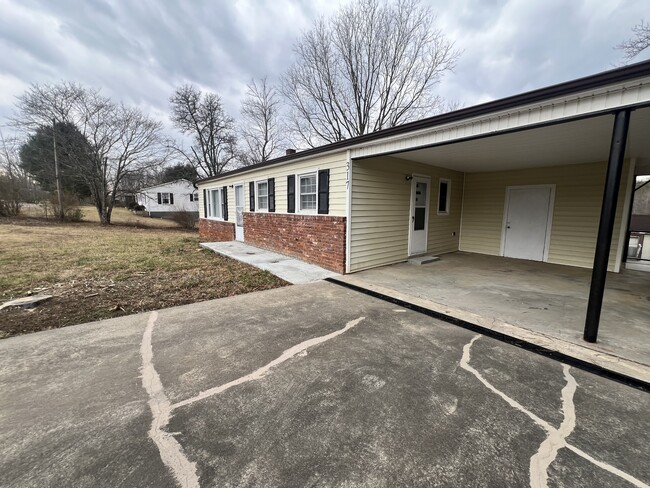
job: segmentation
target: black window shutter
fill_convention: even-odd
[[[328,214],[329,210],[329,169],[318,171],[318,214]]]
[[[169,196],[170,200],[170,204],[173,205],[174,203],[173,193],[170,193]]]
[[[274,178],[269,178],[268,181],[268,211],[270,212],[274,212],[276,211],[275,206],[275,189]]]
[[[161,204],[162,202],[162,196],[160,192],[157,193],[157,198],[158,204]]]
[[[250,212],[256,211],[255,210],[255,186],[254,182],[250,182],[249,185],[250,206]]]
[[[295,213],[295,175],[289,175],[287,178],[287,213]]]
[[[227,186],[222,187],[222,215],[224,220],[228,220],[228,197]]]
[[[190,202],[193,202],[193,194],[191,193],[189,194]]]
[[[207,206],[208,202],[207,197],[207,191],[205,188],[203,191],[204,215],[204,218],[207,218],[208,216]]]

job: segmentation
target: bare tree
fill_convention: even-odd
[[[625,57],[628,61],[632,59],[650,46],[650,23],[646,22],[643,19],[639,24],[635,25],[632,29],[634,36],[615,47],[623,51]]]
[[[164,164],[169,154],[162,132],[162,123],[150,118],[136,108],[131,108],[114,102],[96,90],[65,82],[57,85],[32,85],[17,101],[18,114],[13,118],[16,125],[28,131],[32,131],[49,123],[53,120],[74,124],[84,137],[66,139],[61,150],[69,154],[68,163],[77,176],[88,188],[102,224],[110,224],[113,208],[120,183],[130,175],[152,167]],[[65,144],[83,144],[85,147],[65,147]]]
[[[241,107],[242,122],[241,133],[244,139],[245,147],[242,156],[242,162],[247,165],[265,162],[278,153],[283,140],[283,133],[280,116],[280,100],[274,87],[269,85],[266,78],[262,78],[259,83],[253,80],[247,86],[247,92]]]
[[[29,181],[27,177],[20,167],[19,152],[19,145],[16,138],[5,138],[0,130],[0,216],[7,217],[12,217],[18,215],[20,211],[21,203],[26,200],[25,191],[29,185]]]
[[[189,151],[184,149],[181,145],[175,145],[174,149],[180,153],[200,173],[208,177],[219,175],[235,162],[237,152],[234,120],[226,114],[219,96],[213,93],[204,93],[189,84],[176,89],[170,100],[172,122],[182,134],[189,136],[192,140]]]
[[[419,0],[397,0],[394,4],[384,0],[362,0],[342,8],[333,18],[317,20],[312,28],[293,46],[297,60],[283,77],[282,91],[291,107],[292,128],[300,139],[312,146],[324,142],[334,142],[390,127],[431,114],[436,111],[441,99],[433,94],[433,90],[445,73],[453,68],[459,55],[452,44],[434,24],[435,18],[430,9],[421,5]]]

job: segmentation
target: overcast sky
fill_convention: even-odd
[[[241,97],[248,80],[265,76],[274,82],[291,62],[293,41],[319,16],[330,14],[343,3],[337,0],[44,0],[0,0],[0,126],[12,111],[15,98],[31,83],[69,80],[96,87],[115,99],[139,106],[167,124],[168,99],[175,86],[188,82],[221,94],[230,115],[237,116]],[[642,19],[650,20],[650,1],[641,0],[422,0],[437,13],[439,26],[463,53],[455,72],[446,76],[439,88],[441,96],[468,106],[606,70],[621,64],[623,55],[612,47],[631,36],[631,27]],[[650,59],[649,50],[635,60]]]

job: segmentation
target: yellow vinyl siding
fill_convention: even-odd
[[[431,183],[428,222],[428,252],[437,254],[456,251],[458,246],[463,187],[463,174],[458,172],[390,157],[379,157],[366,160],[356,161],[352,163],[352,188],[350,270],[355,271],[405,260],[408,256],[408,242],[411,189],[411,182],[405,179],[406,175],[415,174],[431,176]],[[450,215],[437,215],[438,188],[440,177],[451,180]]]
[[[466,173],[460,249],[464,251],[496,255],[500,254],[506,191],[506,186],[554,184],[556,188],[548,262],[552,263],[592,268],[606,171],[606,163],[581,164],[500,172]],[[625,163],[621,182],[609,268],[613,270],[619,243],[620,228],[628,180],[629,162]]]
[[[292,162],[275,166],[271,166],[227,177],[214,181],[199,184],[199,215],[204,218],[203,190],[228,186],[228,221],[234,222],[235,216],[235,200],[233,184],[244,183],[244,211],[250,211],[249,182],[254,181],[260,181],[275,177],[275,191],[276,213],[287,213],[287,175],[326,169],[330,169],[329,202],[329,215],[336,216],[346,216],[346,163],[347,159],[345,151],[336,154],[310,158],[304,161]],[[298,191],[298,182],[296,182],[296,191]]]

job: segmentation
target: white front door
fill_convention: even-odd
[[[517,187],[507,188],[506,209],[506,218],[504,223],[503,246],[503,256],[508,257],[540,261],[545,261],[547,256],[547,246],[552,203],[553,190],[552,186],[533,186],[529,187]]]
[[[427,249],[428,216],[429,206],[430,179],[425,177],[420,177],[414,176],[411,182],[411,205],[409,235],[409,255],[415,255],[425,253]]]
[[[244,239],[243,215],[244,211],[244,189],[243,185],[237,185],[234,187],[235,193],[235,236],[237,241],[243,241]]]

